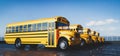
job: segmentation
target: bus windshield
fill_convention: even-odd
[[[60,22],[56,22],[56,28],[59,29],[57,28],[62,29],[68,28],[69,24],[67,24]]]
[[[80,33],[83,33],[83,30],[80,28],[76,28],[76,31]]]
[[[67,26],[69,25],[61,22],[56,22],[56,25],[59,26]]]

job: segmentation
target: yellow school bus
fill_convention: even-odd
[[[77,40],[80,39],[76,37],[76,32],[74,31],[67,30],[70,29],[66,27],[69,26],[70,23],[69,22],[65,17],[59,16],[55,16],[57,17],[45,18],[39,19],[26,21],[22,22],[18,22],[9,24],[7,24],[5,36],[5,40],[7,44],[15,44],[15,47],[18,48],[23,48],[24,46],[24,44],[42,44],[46,47],[51,47],[55,48],[57,47],[63,50],[67,49],[69,46],[73,46],[81,43]],[[59,29],[60,28],[62,29]],[[65,28],[67,29],[64,29]]]
[[[97,31],[91,31],[91,37],[94,42],[94,43],[98,43],[98,39],[96,35],[95,36],[96,32]]]
[[[104,37],[100,37],[102,38],[102,43],[106,42],[105,41],[105,38]]]
[[[86,42],[86,44],[93,44],[93,41],[92,41],[90,33],[92,31],[88,28],[83,28],[83,34],[80,34],[80,37],[84,39]]]
[[[96,35],[98,39],[98,42],[101,43],[102,42],[102,38],[98,35],[101,35],[97,32],[96,31]]]
[[[103,38],[99,37],[98,38],[99,43],[102,43],[102,39]]]
[[[83,34],[83,29],[82,25],[78,24],[73,24],[69,26],[70,30],[77,32],[79,34],[77,34],[80,39],[80,43],[81,41],[80,46],[84,46],[86,44],[86,40],[85,42],[86,38],[84,41],[84,37],[80,37],[81,34]]]

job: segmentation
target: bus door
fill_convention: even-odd
[[[49,24],[48,22],[48,45],[53,46],[54,44],[54,30],[55,28],[54,29],[54,25],[55,27],[54,22],[50,22]]]

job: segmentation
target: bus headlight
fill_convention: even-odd
[[[73,37],[69,39],[74,40],[75,40]]]
[[[90,40],[90,38],[87,38],[87,40]]]
[[[84,38],[89,41],[91,39],[88,38]]]
[[[80,37],[80,42],[82,40]]]

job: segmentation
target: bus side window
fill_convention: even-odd
[[[31,31],[31,24],[28,24],[28,32]]]
[[[23,25],[25,26],[23,28],[25,29],[22,31],[26,32],[27,30],[27,25]]]
[[[19,29],[20,32],[22,32],[22,30],[23,26],[21,25]]]
[[[9,27],[6,27],[6,33],[9,33]]]
[[[56,23],[52,22],[52,30],[55,29],[55,24]]]
[[[12,34],[14,32],[15,28],[13,26],[12,29]]]
[[[38,31],[41,30],[41,23],[37,24],[37,29]]]
[[[36,24],[33,24],[32,27],[32,31],[36,31]]]
[[[11,33],[11,27],[9,27],[9,33]]]
[[[16,28],[16,32],[18,32],[18,25]]]
[[[6,33],[9,33],[9,29],[10,28],[6,27]]]
[[[42,30],[47,30],[48,26],[47,28],[47,23],[42,23]]]

